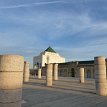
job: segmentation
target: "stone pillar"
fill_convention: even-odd
[[[107,57],[106,59],[106,80],[107,78]]]
[[[53,65],[51,64],[47,64],[46,75],[46,86],[52,86],[52,75]]]
[[[38,79],[41,79],[41,68],[39,68],[38,71]]]
[[[54,80],[58,80],[58,64],[54,64]]]
[[[29,81],[29,77],[30,73],[29,63],[25,61],[24,64],[24,69],[23,78],[23,82],[28,82]]]
[[[22,89],[23,75],[24,59],[22,56],[16,55],[0,55],[0,107],[21,107],[22,95]]]
[[[80,83],[84,83],[84,68],[80,68],[79,70],[80,74]]]
[[[107,89],[106,76],[106,68],[105,57],[101,56],[97,57],[94,58],[94,62],[95,66],[94,64],[95,70],[95,76],[96,90],[96,94],[103,96],[106,96],[107,94]]]

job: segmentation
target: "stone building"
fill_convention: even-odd
[[[45,64],[51,63],[55,64],[53,63],[58,63],[58,74],[59,76],[68,77],[79,77],[79,70],[80,68],[84,68],[84,72],[85,78],[94,78],[94,60],[84,61],[77,61],[65,62],[65,58],[62,57],[57,53],[50,47],[47,48],[47,49],[38,56],[34,57],[33,63],[34,69],[36,65],[36,67],[39,65],[41,65],[42,69],[42,75],[46,75],[46,71]],[[107,58],[106,60],[106,67],[107,65]]]
[[[84,68],[84,72],[85,78],[94,78],[94,72],[95,74],[94,67],[94,60],[91,60],[87,61],[75,61],[60,63],[58,65],[58,76],[61,77],[74,77],[78,78],[79,76],[79,68]],[[42,75],[46,75],[46,70],[45,66],[43,67],[42,68]],[[106,67],[107,65],[107,58],[106,60]],[[107,70],[107,67],[106,68]]]
[[[94,60],[89,60],[91,61],[77,61],[73,62],[72,60],[72,62],[60,63],[58,67],[58,70],[59,76],[68,77],[79,77],[79,68],[83,67],[85,70],[85,78],[94,78]]]
[[[58,65],[58,76],[63,77],[77,77],[78,79],[79,75],[79,68],[84,68],[85,72],[85,78],[94,78],[94,60],[89,60],[91,61],[74,61],[70,62],[60,63]],[[46,68],[44,67],[42,67],[42,75],[46,75]]]
[[[46,65],[44,64],[51,63],[64,63],[65,62],[65,58],[62,57],[58,54],[60,53],[58,53],[49,46],[46,50],[40,53],[40,55],[34,57],[33,60],[33,67],[35,68],[39,67],[43,67]]]

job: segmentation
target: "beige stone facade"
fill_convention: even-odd
[[[68,77],[78,77],[79,79],[79,70],[80,68],[84,68],[84,77],[87,78],[94,78],[94,60],[90,60],[92,61],[78,61],[72,62],[60,63],[58,67],[58,70],[59,76]]]
[[[91,61],[78,61],[72,62],[74,61],[70,62],[60,63],[58,65],[58,76],[61,77],[74,77],[79,78],[79,70],[80,68],[84,68],[84,78],[94,78],[94,60],[89,60]],[[46,73],[46,66],[44,67],[42,67],[42,75],[44,75],[45,77]],[[33,75],[33,71],[32,69],[32,73]],[[54,77],[54,72],[53,74]],[[52,70],[54,71],[54,69]],[[36,73],[36,70],[35,71]]]
[[[84,68],[84,78],[95,78],[94,62],[94,60],[90,60],[88,61],[75,61],[60,63],[58,65],[58,76],[65,77],[75,77],[79,78],[79,70],[80,68]],[[44,65],[42,68],[42,75],[46,75],[46,68]],[[107,66],[107,58],[106,60],[106,66]],[[106,71],[107,71],[107,67],[106,67]],[[107,76],[107,73],[106,74]]]
[[[58,65],[58,76],[61,77],[59,76],[64,77],[74,77],[79,78],[79,70],[80,68],[84,68],[84,77],[87,78],[94,78],[94,60],[89,60],[91,61],[74,61],[70,62],[60,63]],[[46,74],[46,66],[41,68],[42,70],[41,74],[45,76]],[[36,69],[32,69],[31,72],[34,76],[35,72],[38,76],[38,71]],[[54,69],[53,70],[54,72]]]
[[[43,67],[46,65],[44,64],[55,63],[64,63],[65,62],[65,58],[62,57],[50,47],[48,48],[43,52],[39,54],[41,55],[39,55],[34,57],[33,60],[33,67],[35,68],[37,68],[40,67],[38,68]]]

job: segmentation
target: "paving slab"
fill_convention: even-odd
[[[57,81],[53,81],[53,86],[51,87],[46,87],[46,78],[44,77],[41,78],[43,79],[38,79],[32,76],[30,79],[29,83],[24,84],[23,87],[23,100],[22,107],[107,107],[107,97],[100,96],[96,95],[95,86],[95,84],[94,79],[85,79],[85,83],[79,83],[79,79],[78,78],[66,77],[59,77],[59,80]]]

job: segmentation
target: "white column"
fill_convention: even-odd
[[[47,64],[46,77],[46,85],[48,86],[52,86],[52,75],[53,65],[51,64]]]
[[[80,73],[80,83],[84,83],[84,68],[81,68],[79,69]]]
[[[23,82],[28,82],[29,80],[30,70],[29,63],[25,61],[24,64],[24,69],[23,78]]]
[[[22,89],[23,75],[24,59],[22,56],[16,55],[0,55],[0,107],[21,107],[22,93]]]
[[[58,80],[58,64],[54,64],[54,80]]]
[[[99,57],[95,57],[94,60],[95,66],[94,64],[95,68],[95,78],[96,88],[96,92],[98,95],[105,96],[107,95],[107,88],[106,75],[106,68],[105,57],[101,56],[97,56]]]
[[[41,79],[41,68],[39,68],[38,71],[38,79]]]

